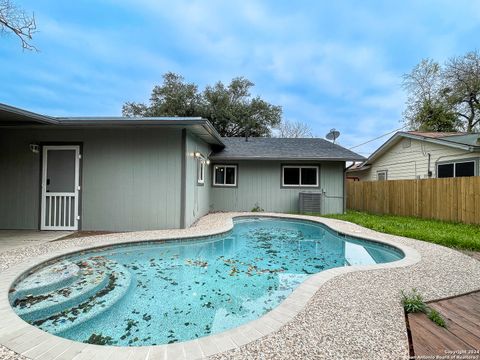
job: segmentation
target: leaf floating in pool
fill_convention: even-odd
[[[239,272],[237,268],[235,267],[237,266],[233,266],[231,269],[230,273],[229,274],[230,276],[234,276]]]
[[[126,322],[127,320],[127,325],[125,331],[130,331],[133,327],[137,327],[138,325],[138,321],[136,321],[132,319],[127,319]]]
[[[143,315],[143,320],[146,321],[150,321],[151,319],[151,315],[149,315],[146,313],[144,314]]]
[[[208,263],[207,261],[199,260],[186,259],[185,262],[187,265],[200,267],[203,268],[208,267]]]
[[[84,341],[86,343],[98,345],[110,345],[114,344],[113,339],[109,336],[104,336],[101,334],[97,334],[93,333],[88,339]]]

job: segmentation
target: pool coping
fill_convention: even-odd
[[[165,231],[165,236],[161,235],[162,231],[151,231],[153,238],[149,238],[148,232],[142,232],[139,238],[135,238],[135,233],[128,233],[124,239],[114,239],[98,244],[75,246],[49,253],[14,266],[1,273],[0,286],[0,343],[18,353],[33,358],[40,355],[47,360],[45,354],[51,349],[64,349],[59,353],[51,350],[52,359],[61,354],[62,359],[80,359],[84,357],[91,359],[116,358],[127,351],[131,359],[165,359],[178,358],[189,359],[202,358],[237,348],[275,332],[288,323],[303,309],[318,290],[328,281],[340,275],[358,271],[376,270],[410,266],[415,264],[421,260],[420,252],[412,248],[384,238],[384,234],[360,227],[347,222],[304,215],[296,215],[273,213],[223,213],[222,224],[214,229],[199,229],[195,232],[195,227],[183,230]],[[123,244],[153,241],[178,240],[182,241],[223,234],[230,231],[234,225],[234,219],[240,217],[264,217],[306,220],[321,224],[336,232],[357,238],[389,245],[402,251],[406,255],[402,259],[389,263],[370,265],[362,265],[334,268],[316,273],[300,284],[285,300],[272,310],[259,318],[223,332],[183,342],[153,346],[134,347],[104,346],[81,343],[56,336],[43,331],[25,322],[13,311],[8,300],[9,290],[18,277],[45,262],[77,252]]]

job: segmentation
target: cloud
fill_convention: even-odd
[[[319,2],[315,1],[291,2],[241,0],[223,1],[108,0],[101,2],[69,2],[60,4],[53,0],[38,1],[26,0],[22,7],[35,11],[40,31],[34,38],[42,53],[30,54],[10,50],[16,45],[12,39],[0,42],[0,101],[54,115],[118,115],[125,100],[147,101],[153,86],[161,81],[161,75],[168,71],[178,72],[202,87],[220,80],[226,82],[236,76],[245,76],[256,84],[254,91],[271,102],[283,106],[285,119],[307,121],[317,135],[322,136],[334,126],[342,132],[340,143],[353,146],[399,127],[405,96],[400,86],[401,75],[425,57],[433,57],[441,61],[469,50],[480,29],[480,4],[475,1],[422,1],[387,2],[367,1]],[[361,152],[371,151],[376,142],[357,149]]]

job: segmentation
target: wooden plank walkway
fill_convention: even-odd
[[[480,291],[473,293],[439,301],[428,303],[430,307],[438,311],[443,316],[446,321],[446,328],[442,328],[434,323],[424,314],[418,313],[412,314],[408,314],[408,318],[414,354],[416,358],[431,356],[447,356],[456,352],[465,356],[473,356],[472,359],[480,359]]]

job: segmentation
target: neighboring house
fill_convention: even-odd
[[[69,229],[121,231],[188,227],[200,217],[211,211],[249,211],[258,206],[266,211],[281,212],[297,212],[300,191],[321,193],[321,213],[340,213],[344,211],[344,186],[345,162],[365,160],[361,156],[322,139],[236,138],[222,138],[207,120],[200,118],[127,118],[123,117],[63,118],[45,116],[0,104],[0,229]]]
[[[359,164],[355,164],[346,170],[348,179],[367,181],[380,180],[415,179],[470,176],[478,176],[480,172],[480,133],[474,133],[468,134],[462,133],[421,132],[412,131],[408,132],[398,132],[373,153],[367,160]]]

